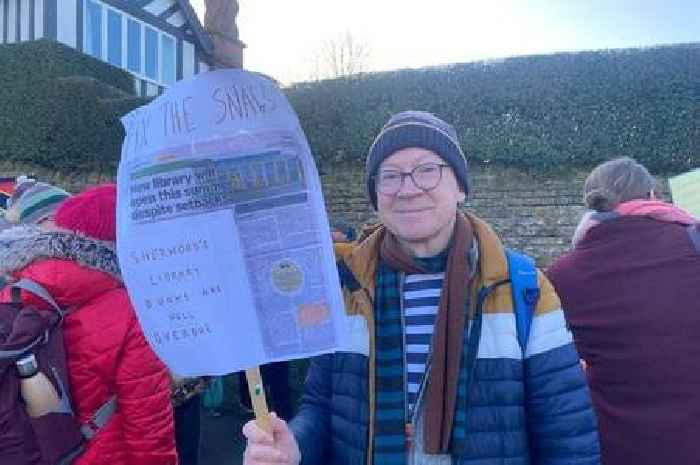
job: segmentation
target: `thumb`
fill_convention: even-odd
[[[273,434],[275,438],[288,436],[290,433],[289,427],[285,421],[277,416],[273,411],[270,415],[270,423],[272,430]]]
[[[291,459],[288,463],[298,465],[301,461],[301,455],[297,441],[293,433],[285,420],[281,419],[274,413],[270,414],[270,418],[275,444]]]

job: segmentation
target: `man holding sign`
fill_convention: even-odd
[[[510,292],[509,257],[492,228],[471,213],[460,213],[457,206],[468,197],[467,165],[453,127],[428,112],[403,112],[392,117],[373,143],[366,161],[367,191],[383,225],[341,258],[339,266],[346,311],[350,321],[350,345],[337,353],[316,357],[311,364],[299,413],[288,425],[275,417],[270,435],[251,422],[243,428],[248,444],[243,462],[247,465],[280,463],[312,465],[389,464],[466,464],[493,465],[505,463],[563,465],[596,465],[600,464],[597,428],[586,382],[557,296],[545,276],[531,268],[533,287],[527,289],[532,311],[516,317],[518,294]],[[530,328],[520,340],[523,321]]]

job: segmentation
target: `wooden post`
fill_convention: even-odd
[[[246,377],[251,401],[255,415],[257,424],[262,430],[272,434],[271,419],[266,400],[265,391],[262,378],[259,367],[246,370]]]

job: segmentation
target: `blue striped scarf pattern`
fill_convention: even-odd
[[[376,277],[376,298],[375,302],[376,330],[376,410],[373,463],[385,465],[406,465],[406,396],[402,317],[401,312],[401,274],[380,261]],[[477,314],[473,323],[471,333],[467,336],[466,327],[463,345],[464,352],[458,382],[457,410],[452,431],[450,453],[457,456],[463,448],[467,432],[466,423],[466,413],[468,406],[468,387],[475,362],[481,325],[481,315]],[[420,264],[430,272],[439,272],[444,270],[444,256],[436,260],[422,260]],[[468,301],[464,312],[470,308]],[[465,287],[469,278],[465,277]]]

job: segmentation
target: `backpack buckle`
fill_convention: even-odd
[[[529,305],[532,306],[536,305],[540,295],[540,291],[539,288],[527,288],[523,290],[524,301]]]
[[[90,419],[84,423],[80,426],[80,430],[84,437],[88,440],[92,439],[97,433],[99,429],[92,419]]]

